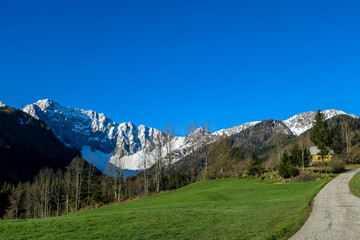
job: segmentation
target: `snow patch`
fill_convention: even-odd
[[[81,152],[83,158],[90,163],[95,166],[101,171],[104,172],[108,163],[113,155],[114,154],[107,154],[100,151],[99,150],[91,151],[91,147],[89,146],[83,146]]]

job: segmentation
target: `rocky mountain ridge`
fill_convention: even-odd
[[[161,141],[163,156],[166,156],[166,143],[169,139],[167,135],[156,129],[142,125],[137,126],[130,122],[118,124],[114,122],[103,114],[88,110],[77,109],[63,106],[56,102],[49,99],[45,99],[24,107],[23,111],[38,119],[42,120],[48,124],[58,138],[65,144],[81,151],[84,158],[98,167],[102,171],[106,170],[108,162],[119,165],[125,169],[135,170],[140,169],[140,164],[145,154],[147,156],[149,168],[153,161],[154,151],[157,141]],[[194,143],[202,142],[206,140],[208,143],[213,142],[223,136],[231,136],[257,125],[259,121],[246,123],[228,129],[224,129],[211,133],[201,128],[197,129],[187,137],[177,136],[172,137],[170,141],[172,148],[175,162],[186,155]],[[290,134],[299,135],[303,132],[311,128],[315,112],[307,112],[292,117],[282,122],[290,129],[283,130],[285,134]],[[337,110],[325,110],[324,112],[327,119],[345,113]]]

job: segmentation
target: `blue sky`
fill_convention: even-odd
[[[239,125],[245,122],[272,118],[282,120],[300,112],[334,108],[359,115],[360,59],[360,5],[358,1],[209,1],[28,1],[1,0],[0,8],[0,97],[6,104],[18,108],[44,98],[51,98],[63,105],[103,112],[115,122],[131,121],[137,124],[143,124],[161,129],[168,123],[174,123],[177,133],[182,133],[189,122],[210,122],[213,130]]]

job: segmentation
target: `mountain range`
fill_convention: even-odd
[[[160,141],[163,145],[162,152],[166,152],[165,142],[168,140],[167,135],[160,130],[142,125],[137,126],[131,122],[121,123],[116,123],[102,113],[98,113],[91,110],[85,110],[62,106],[59,103],[49,99],[44,99],[24,107],[23,111],[29,114],[33,117],[44,121],[52,130],[57,138],[61,140],[65,145],[81,151],[83,158],[93,164],[102,171],[106,171],[108,163],[119,165],[124,169],[135,170],[141,169],[140,163],[145,154],[148,159],[149,168],[152,164],[156,141]],[[198,128],[187,137],[179,136],[174,136],[171,141],[174,156],[176,161],[187,155],[191,147],[193,147],[195,142],[202,141],[206,138],[208,142],[214,142],[223,136],[231,136],[252,128],[261,122],[259,121],[246,123],[228,129],[224,129],[211,133],[202,128]],[[311,128],[316,112],[304,112],[283,121],[284,126],[282,130],[285,134],[298,136]],[[325,110],[323,112],[326,119],[345,114],[355,118],[357,116],[337,110]]]

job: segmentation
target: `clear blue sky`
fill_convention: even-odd
[[[169,122],[174,124],[177,132],[182,133],[187,123],[209,121],[213,130],[239,125],[245,122],[272,118],[282,120],[304,111],[333,108],[360,115],[359,103],[360,83],[360,1],[268,1],[245,0],[227,1],[148,1],[75,1],[30,1],[0,0],[0,97],[6,104],[18,108],[44,98],[50,98],[64,105],[102,112],[118,123],[128,121],[161,129]]]

